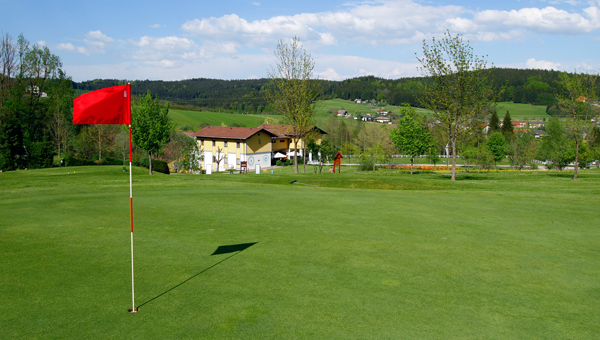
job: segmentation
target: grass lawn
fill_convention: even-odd
[[[409,175],[398,172],[357,173],[345,167],[343,174],[292,174],[290,166],[259,175],[148,175],[146,169],[134,168],[135,257],[137,314],[128,313],[131,303],[128,175],[118,166],[37,169],[0,174],[0,324],[3,339],[42,339],[75,338],[104,339],[581,339],[593,339],[600,333],[600,232],[597,224],[600,189],[600,171],[581,171],[579,181],[573,183],[571,173],[545,172],[462,174],[452,183],[447,173]],[[227,253],[214,254],[221,245],[253,244],[246,249]]]
[[[546,113],[546,106],[533,105],[527,104],[520,104],[509,102],[498,102],[497,113],[501,122],[508,110],[511,116],[511,121],[524,120],[528,121],[533,120],[542,120],[545,118],[547,121],[551,116]]]
[[[282,118],[280,115],[264,115],[242,114],[227,113],[200,111],[169,109],[169,115],[173,123],[177,126],[187,124],[192,125],[192,126],[196,132],[200,124],[206,123],[212,126],[220,126],[222,123],[229,126],[233,123],[237,123],[249,127],[256,127],[264,123],[266,119],[276,121]]]

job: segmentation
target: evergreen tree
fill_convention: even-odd
[[[495,131],[496,132],[500,131],[499,117],[498,116],[496,110],[493,110],[491,116],[490,115],[488,134],[492,135]]]
[[[514,131],[509,111],[507,111],[505,116],[503,120],[503,124],[501,130],[501,131],[505,138],[511,140],[514,134]]]

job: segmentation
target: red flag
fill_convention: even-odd
[[[131,99],[130,84],[105,88],[81,95],[74,99],[73,124],[118,124],[131,125]]]

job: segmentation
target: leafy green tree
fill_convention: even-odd
[[[149,161],[149,174],[152,175],[152,154],[158,154],[161,150],[170,140],[170,134],[173,128],[168,116],[169,106],[168,101],[164,106],[160,105],[158,98],[153,99],[149,89],[146,94],[140,98],[139,103],[133,106],[132,111],[132,141],[137,146],[148,153]]]
[[[314,173],[321,173],[325,163],[332,159],[336,153],[336,149],[332,146],[328,140],[322,140],[321,144],[317,144],[314,139],[310,139],[307,144],[307,151],[313,154],[313,161],[316,161],[314,168]]]
[[[548,166],[561,170],[574,160],[575,156],[574,147],[566,138],[562,124],[556,117],[552,117],[546,125],[546,131],[548,135],[543,138],[541,149],[541,155],[549,162]]]
[[[494,161],[495,168],[497,166],[497,162],[501,161],[506,155],[506,141],[503,135],[499,132],[495,132],[490,135],[485,143],[488,149],[492,154]]]
[[[494,89],[489,79],[489,71],[486,60],[475,55],[468,43],[463,41],[461,35],[453,36],[447,31],[443,38],[439,41],[434,38],[431,46],[423,41],[423,57],[417,58],[421,64],[421,72],[429,78],[424,87],[421,99],[424,106],[433,111],[436,118],[448,133],[452,151],[452,180],[456,180],[456,151],[459,134],[474,116],[481,114],[496,101],[494,94]]]
[[[406,111],[403,118],[399,120],[397,128],[390,132],[390,137],[397,149],[402,154],[408,154],[411,158],[411,174],[413,174],[414,161],[415,157],[427,153],[434,145],[431,135],[425,123],[425,119],[414,111]]]
[[[566,120],[565,127],[568,134],[565,136],[575,144],[575,167],[573,180],[577,180],[580,149],[586,140],[590,135],[593,125],[591,121],[592,118],[598,117],[600,110],[597,105],[591,104],[598,99],[598,76],[584,73],[575,73],[571,75],[563,73],[561,77],[564,91],[557,96],[558,105],[568,119]]]
[[[501,131],[505,138],[511,140],[514,135],[514,129],[512,123],[511,116],[510,118],[510,113],[507,111],[504,117],[502,126]]]
[[[54,143],[51,131],[51,117],[52,89],[56,84],[55,80],[59,77],[62,65],[60,59],[44,46],[32,45],[20,34],[16,44],[8,34],[0,38],[0,65],[2,69],[0,75],[0,169],[11,170],[22,168],[39,168],[51,166],[54,154]]]
[[[491,134],[495,132],[500,131],[499,117],[498,116],[496,110],[493,110],[490,117],[489,124],[488,134]]]
[[[535,138],[531,134],[524,132],[519,132],[515,134],[515,138],[507,144],[507,152],[510,157],[509,157],[512,167],[520,170],[527,166],[533,166],[533,162],[536,152],[536,147]]]
[[[588,142],[590,157],[596,162],[596,166],[600,169],[600,127],[596,126],[592,128],[591,136]]]
[[[298,162],[297,158],[299,141],[304,137],[315,124],[314,113],[316,101],[322,92],[321,82],[313,79],[314,61],[311,55],[302,47],[298,38],[294,37],[290,43],[285,43],[280,40],[275,51],[276,65],[267,72],[270,81],[265,93],[268,100],[278,112],[282,114],[286,123],[293,127],[289,135],[295,147],[294,157],[295,173],[298,173]]]

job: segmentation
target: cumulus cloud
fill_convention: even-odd
[[[475,15],[474,21],[481,25],[485,25],[488,29],[507,27],[520,28],[540,33],[565,34],[582,34],[591,32],[600,28],[600,22],[599,9],[594,5],[583,10],[583,13],[571,13],[554,7],[536,8],[526,8],[518,10],[505,11],[491,10],[481,11]]]
[[[61,43],[56,46],[57,50],[62,50],[70,52],[75,52],[86,55],[90,55],[90,51],[89,53],[84,47],[77,47],[70,43]]]
[[[105,49],[108,43],[114,42],[113,38],[109,37],[97,29],[96,31],[91,31],[85,34],[86,38],[83,43],[87,44],[91,53],[105,53]]]
[[[551,7],[539,8],[526,8],[509,11],[494,10],[472,11],[460,6],[449,5],[443,6],[424,5],[413,0],[376,0],[347,4],[344,9],[334,12],[306,13],[288,16],[277,16],[261,20],[249,21],[235,14],[191,20],[181,26],[182,30],[202,40],[235,42],[243,46],[256,47],[272,46],[276,40],[297,36],[304,42],[322,46],[357,43],[361,44],[382,45],[414,44],[432,36],[438,36],[446,30],[464,35],[478,41],[510,41],[524,38],[528,32],[558,34],[584,34],[600,29],[600,12],[597,6],[593,4],[577,13]]]
[[[526,67],[532,69],[538,69],[555,70],[559,70],[561,67],[560,63],[556,63],[544,60],[537,60],[533,58],[529,58],[526,63]]]

